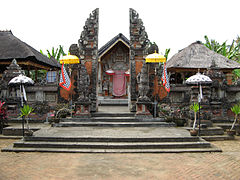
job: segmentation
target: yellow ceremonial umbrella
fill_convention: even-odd
[[[155,53],[151,54],[150,53],[147,57],[146,55],[145,61],[149,63],[153,63],[166,62],[166,58],[164,56],[157,53],[156,54],[156,50]]]
[[[62,63],[67,64],[75,64],[79,63],[79,58],[78,57],[74,55],[70,55],[70,53],[67,55],[63,56],[62,60],[61,58],[60,60],[60,64],[64,64]]]

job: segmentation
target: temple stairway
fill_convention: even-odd
[[[134,113],[129,112],[128,107],[125,105],[118,105],[110,106],[104,105],[106,106],[99,107],[99,111],[95,113],[93,113],[91,118],[65,118],[60,120],[62,121],[54,126],[59,127],[170,127],[176,125],[173,123],[168,123],[162,118],[150,118],[140,119],[136,118]]]
[[[177,128],[173,124],[165,122],[164,119],[158,118],[136,119],[134,114],[129,112],[127,105],[109,106],[99,106],[99,112],[93,114],[93,117],[89,118],[80,118],[64,119],[58,124],[52,127],[47,127],[35,132],[33,136],[25,137],[21,140],[6,148],[1,150],[5,152],[42,152],[87,153],[172,153],[195,152],[221,152],[221,149],[213,146],[210,143],[203,139],[198,137],[192,137],[186,129],[182,128]]]

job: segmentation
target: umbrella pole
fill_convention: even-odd
[[[22,82],[20,85],[20,94],[21,104],[21,108],[23,108],[23,102],[22,91],[23,93],[22,88]],[[22,116],[22,135],[24,138],[24,116]]]
[[[201,103],[201,99],[200,95],[201,97],[200,92],[201,83],[200,82],[199,91],[199,98],[198,96],[199,102],[199,129],[198,136],[200,137],[201,128],[200,125],[201,125],[200,118],[200,109]]]

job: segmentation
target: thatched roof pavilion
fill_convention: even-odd
[[[235,61],[229,59],[211,50],[204,46],[201,42],[198,41],[194,43],[183,49],[176,54],[170,59],[167,61],[167,65],[168,71],[172,72],[175,71],[181,72],[182,71],[196,71],[199,69],[202,71],[210,68],[214,68],[221,69],[221,71],[226,72],[224,73],[230,72],[235,69],[239,69],[240,68],[240,64]]]
[[[59,69],[62,67],[61,66],[54,58],[50,59],[39,52],[30,46],[13,35],[11,31],[0,31],[0,69],[3,73],[6,67],[10,65],[13,59],[16,59],[18,63],[23,69],[30,70],[47,69],[45,70],[54,69]]]

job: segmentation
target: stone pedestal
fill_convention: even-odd
[[[137,107],[137,111],[135,115],[135,117],[140,119],[149,118],[153,118],[153,117],[148,108],[148,105],[153,104],[150,102],[138,102],[136,103]]]
[[[91,117],[90,110],[90,108],[91,102],[75,102],[75,115],[74,113],[73,117],[86,118],[87,118]]]

